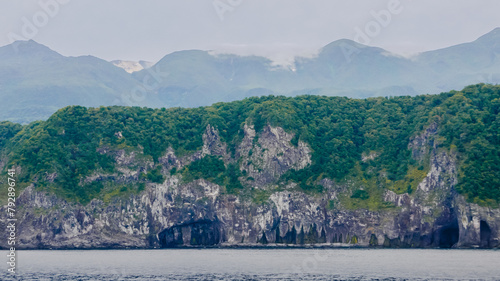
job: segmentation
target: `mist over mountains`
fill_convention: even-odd
[[[425,52],[411,58],[401,57],[380,48],[367,46],[345,39],[335,41],[323,47],[314,58],[296,57],[292,67],[275,66],[268,58],[253,56],[241,56],[228,54],[214,55],[207,51],[189,50],[168,54],[155,64],[142,70],[130,73],[112,63],[92,56],[66,57],[34,41],[18,41],[0,48],[0,119],[23,123],[46,119],[58,109],[70,105],[80,105],[90,107],[113,105],[160,107],[194,107],[212,104],[216,102],[237,100],[247,97],[273,94],[291,96],[305,94],[314,94],[332,96],[338,95],[359,98],[378,96],[389,96],[431,94],[462,88],[467,85],[477,83],[500,83],[500,28],[497,28],[474,41],[437,50]]]

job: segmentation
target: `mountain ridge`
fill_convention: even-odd
[[[360,98],[379,96],[413,95],[430,93],[435,94],[453,89],[461,89],[467,85],[482,82],[494,84],[500,82],[499,27],[474,41],[446,48],[422,53],[410,59],[395,55],[381,48],[363,45],[347,39],[336,40],[322,47],[316,56],[310,58],[296,57],[292,68],[277,67],[266,57],[225,54],[212,55],[209,51],[189,50],[174,52],[165,56],[150,68],[130,73],[106,61],[90,56],[66,57],[34,41],[18,42],[0,48],[0,98],[6,101],[0,108],[0,119],[24,123],[47,118],[57,109],[69,105],[95,106],[104,105],[119,105],[161,107],[192,107],[209,105],[218,102],[236,100],[251,96],[278,94],[291,96],[309,93],[332,96],[339,95]]]

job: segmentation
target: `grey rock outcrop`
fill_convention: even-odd
[[[311,164],[311,150],[306,143],[300,142],[295,147],[291,142],[293,135],[278,127],[265,126],[258,134],[252,126],[245,125],[243,139],[232,156],[214,127],[208,125],[204,134],[202,150],[179,158],[171,147],[158,160],[165,178],[163,183],[147,182],[143,192],[126,197],[113,197],[108,200],[95,199],[85,206],[66,201],[52,194],[37,190],[33,184],[22,191],[17,200],[18,210],[18,248],[36,249],[46,248],[143,248],[197,246],[315,245],[334,246],[437,247],[480,247],[491,248],[500,246],[500,210],[469,203],[454,190],[457,183],[457,156],[452,152],[438,149],[432,141],[437,129],[433,124],[420,135],[411,139],[409,144],[413,157],[419,161],[428,161],[429,168],[425,177],[411,194],[397,194],[387,189],[380,199],[393,207],[376,210],[346,208],[339,197],[352,191],[352,182],[338,183],[328,179],[321,180],[325,192],[318,195],[307,194],[299,190],[293,182],[277,188],[280,176],[292,169],[299,170]],[[172,167],[181,168],[205,155],[218,155],[227,163],[239,163],[239,169],[247,174],[239,179],[248,187],[268,195],[263,200],[256,200],[225,193],[224,188],[203,178],[186,183],[179,174],[169,174]],[[136,183],[140,174],[152,168],[154,164],[137,152],[115,151],[103,148],[102,152],[114,156],[118,172],[111,174],[95,174],[83,180],[88,182],[109,180],[131,184]],[[0,246],[6,247],[6,237],[0,237]],[[1,219],[0,227],[5,227],[6,219]]]

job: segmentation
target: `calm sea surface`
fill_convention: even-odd
[[[17,275],[8,274],[5,262],[0,277],[1,280],[500,280],[500,250],[420,250],[392,249],[215,249],[187,249],[185,250],[103,250],[81,251],[18,251]]]

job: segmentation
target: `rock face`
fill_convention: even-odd
[[[351,182],[337,183],[328,179],[321,180],[325,191],[321,194],[311,195],[303,193],[292,183],[280,186],[279,177],[291,169],[302,169],[311,163],[311,150],[306,143],[299,142],[295,147],[291,142],[293,135],[285,132],[282,128],[267,126],[259,134],[250,126],[245,125],[244,137],[232,157],[215,128],[209,125],[204,133],[202,149],[194,154],[177,157],[173,149],[169,149],[158,159],[166,180],[160,184],[149,182],[141,193],[127,197],[114,197],[107,201],[95,199],[85,206],[63,200],[54,195],[36,190],[33,184],[22,191],[17,200],[18,212],[17,247],[30,249],[47,248],[139,248],[199,246],[292,245],[344,245],[403,247],[500,247],[500,208],[492,209],[467,202],[454,188],[457,183],[457,161],[455,153],[438,149],[432,141],[437,129],[433,124],[420,135],[412,139],[408,145],[415,159],[430,162],[428,173],[412,194],[397,194],[387,189],[381,199],[393,207],[376,210],[349,209],[338,200],[340,194],[352,194]],[[267,196],[258,200],[227,194],[223,187],[204,179],[184,183],[180,174],[169,174],[172,168],[181,168],[205,155],[218,155],[227,163],[237,163],[244,176],[240,178],[241,182]],[[131,184],[138,181],[140,173],[153,169],[153,162],[142,159],[140,152],[113,151],[104,148],[100,151],[114,156],[118,170],[117,174],[96,174],[83,180],[87,182],[107,180]],[[2,247],[6,247],[6,232],[2,232],[0,242]],[[0,226],[5,228],[7,222],[2,218]],[[369,157],[376,158],[375,152]]]

